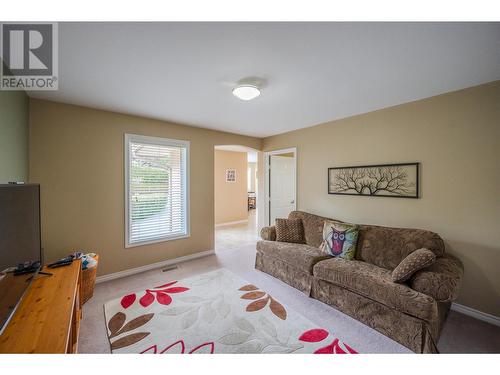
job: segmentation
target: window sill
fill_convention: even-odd
[[[181,239],[185,239],[190,237],[190,236],[189,232],[188,234],[184,234],[175,236],[167,237],[155,240],[139,242],[129,243],[125,242],[125,248],[132,248],[142,246],[159,243],[164,242],[172,241]]]

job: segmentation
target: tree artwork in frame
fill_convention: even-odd
[[[340,195],[356,195],[386,197],[413,198],[419,198],[419,163],[402,163],[398,164],[372,165],[364,166],[336,167],[328,169],[328,193]]]

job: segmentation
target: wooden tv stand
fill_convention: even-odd
[[[68,266],[51,269],[45,267],[43,271],[52,273],[52,276],[38,275],[29,288],[4,331],[0,336],[0,353],[77,353],[77,348],[80,320],[82,316],[80,287],[81,275],[81,261],[77,260]]]

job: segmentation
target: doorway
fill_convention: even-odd
[[[266,218],[267,225],[274,225],[275,218],[287,218],[290,212],[296,210],[296,167],[297,163],[296,152],[296,148],[288,148],[286,149],[278,150],[265,153],[264,159],[265,163],[265,204]]]
[[[260,211],[259,182],[258,174],[259,166],[259,151],[244,146],[234,145],[216,145],[214,149],[214,211],[215,233],[215,245],[216,251],[228,250],[246,243],[255,245],[258,234],[258,215],[256,211]]]

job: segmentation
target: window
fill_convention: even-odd
[[[189,236],[188,178],[189,154],[189,142],[160,138],[125,134],[125,161],[126,231],[125,246],[130,247],[185,237]]]

